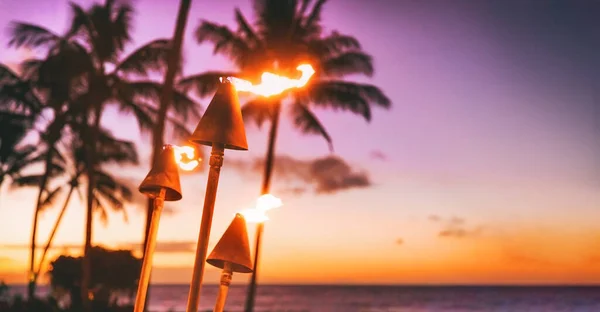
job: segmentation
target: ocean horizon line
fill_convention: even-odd
[[[596,283],[592,284],[580,283],[575,284],[565,283],[546,284],[542,283],[516,283],[512,284],[506,283],[489,284],[449,283],[416,283],[412,284],[400,283],[395,284],[387,283],[381,283],[377,284],[369,283],[361,284],[363,283],[261,283],[260,286],[279,287],[377,287],[422,288],[445,288],[460,287],[467,288],[471,287],[492,288],[552,288],[569,287],[592,288],[600,288],[600,284]],[[150,286],[154,286],[163,287],[167,286],[180,287],[189,287],[189,283],[151,283]],[[26,287],[27,283],[4,283],[9,287]],[[249,284],[243,283],[236,283],[231,285],[235,287],[246,286]],[[218,286],[220,283],[207,283],[203,286]],[[50,286],[50,283],[41,283],[37,286]]]

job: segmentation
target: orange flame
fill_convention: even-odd
[[[283,205],[282,200],[270,194],[264,194],[257,199],[255,208],[245,209],[239,213],[243,215],[247,222],[252,223],[260,223],[269,220],[268,216],[266,214],[267,211],[272,209],[281,207]]]
[[[301,88],[308,82],[315,72],[314,68],[309,64],[301,64],[296,69],[302,73],[301,77],[298,79],[293,79],[268,72],[264,72],[261,76],[261,80],[260,84],[254,85],[250,82],[245,80],[233,77],[227,78],[234,86],[238,91],[248,92],[266,97],[279,94],[286,90],[294,88]]]
[[[172,145],[174,150],[175,160],[178,165],[182,170],[189,171],[193,170],[200,164],[201,158],[195,159],[195,151],[194,147],[188,146],[180,146]],[[184,155],[187,160],[188,161],[184,160]]]

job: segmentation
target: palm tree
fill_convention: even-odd
[[[23,79],[8,67],[0,63],[0,190],[7,177],[14,179],[19,177],[23,169],[32,164],[32,159],[36,150],[35,146],[30,144],[25,145],[21,144],[22,140],[33,125],[41,106],[41,102],[37,97],[33,90],[31,83]]]
[[[166,56],[171,46],[168,40],[156,40],[144,45],[127,56],[122,57],[125,45],[130,39],[132,7],[126,2],[117,4],[113,1],[108,0],[103,4],[94,4],[87,11],[75,3],[70,3],[73,16],[70,29],[63,36],[55,34],[44,27],[23,23],[13,23],[11,44],[17,47],[44,48],[48,49],[48,55],[45,59],[28,61],[24,63],[27,72],[38,81],[38,88],[43,88],[49,101],[46,105],[54,109],[54,120],[49,126],[50,139],[45,141],[52,145],[58,141],[60,134],[74,116],[85,119],[89,127],[80,127],[81,133],[88,142],[97,142],[102,114],[108,104],[116,103],[121,111],[133,114],[142,130],[147,131],[151,129],[158,114],[157,102],[162,88],[161,84],[152,80],[132,80],[132,78],[147,78],[151,72],[160,72],[164,67]],[[198,118],[197,105],[184,94],[176,91],[173,95],[172,107],[177,117],[167,116],[167,120],[176,134],[189,134],[183,125],[188,118]],[[89,171],[85,173],[88,178],[87,202],[86,251],[91,245],[91,219],[93,203],[95,156],[96,146],[90,144],[87,154]],[[33,272],[34,256],[38,209],[48,179],[41,179],[32,232],[32,245],[31,268]],[[83,279],[89,278],[89,270],[84,270]],[[81,294],[87,298],[86,290],[84,286]],[[33,297],[33,285],[28,292]],[[51,159],[46,159],[46,170]],[[84,261],[84,265],[89,267],[88,261]]]
[[[35,276],[37,279],[42,269],[47,253],[51,246],[55,235],[64,215],[74,191],[78,191],[80,198],[83,198],[79,188],[81,178],[85,171],[84,146],[81,141],[75,138],[70,145],[70,157],[61,157],[59,151],[55,153],[63,168],[72,168],[61,173],[66,177],[65,181],[50,191],[43,201],[41,209],[53,205],[54,199],[68,188],[64,203],[51,232],[41,256]],[[130,189],[107,173],[102,170],[95,173],[98,182],[94,193],[97,211],[100,215],[103,222],[107,223],[107,205],[114,210],[123,212],[125,217],[124,203],[131,201],[132,195]],[[136,164],[138,159],[133,143],[116,139],[104,130],[102,134],[99,162],[103,164],[117,164],[121,165]],[[39,176],[22,176],[14,181],[21,186],[25,185],[36,186]]]
[[[372,76],[374,69],[372,57],[363,51],[360,44],[356,38],[336,32],[326,34],[321,23],[321,12],[326,0],[316,0],[313,5],[312,0],[254,0],[255,19],[253,24],[249,23],[238,8],[234,11],[238,30],[231,30],[227,26],[203,20],[196,32],[196,38],[199,43],[209,42],[214,45],[214,53],[228,57],[238,67],[238,72],[207,72],[189,77],[181,81],[180,85],[187,87],[194,87],[200,95],[206,95],[215,91],[220,77],[233,76],[256,79],[264,70],[286,74],[294,71],[296,66],[303,62],[310,62],[316,71],[315,76],[304,89],[288,91],[291,100],[290,113],[294,124],[302,133],[321,135],[328,143],[332,151],[332,139],[311,108],[321,108],[348,111],[361,116],[370,122],[372,106],[390,108],[391,102],[376,86],[349,81],[346,77],[352,75]],[[251,99],[241,108],[245,118],[252,120],[260,126],[266,121],[270,121],[269,143],[266,156],[264,176],[261,193],[269,193],[274,157],[274,149],[281,110],[281,104],[284,94],[278,97],[268,98],[261,97]],[[263,224],[259,223],[257,230],[257,240],[254,265],[245,311],[252,311],[256,282],[258,253]]]
[[[181,48],[191,2],[191,0],[181,0],[178,12],[175,29],[172,42],[173,44],[168,56],[167,67],[165,72],[163,88],[160,99],[156,125],[152,133],[152,146],[151,167],[157,160],[164,144],[164,134],[166,119],[169,113],[172,101],[175,77],[179,71],[181,60]],[[150,228],[153,211],[154,199],[147,198],[146,220],[142,248],[143,252],[142,257],[142,262],[146,256],[146,249],[149,239]],[[148,290],[146,291],[146,302],[150,296]]]

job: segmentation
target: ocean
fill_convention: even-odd
[[[561,287],[555,286],[542,287],[506,286],[322,286],[265,285],[259,286],[255,312],[279,311],[292,312],[411,312],[437,311],[460,312],[489,311],[506,311],[525,312],[529,311],[550,312],[600,312],[600,287],[584,286]],[[149,308],[151,312],[185,311],[188,289],[188,285],[155,285],[150,288],[151,294]],[[243,311],[246,289],[245,285],[233,285],[230,289],[225,311],[232,312]],[[218,288],[214,285],[203,286],[199,311],[212,311]],[[26,289],[22,286],[11,287],[11,293],[24,293]],[[40,295],[48,292],[48,287],[40,287]]]

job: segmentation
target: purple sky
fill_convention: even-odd
[[[278,248],[291,241],[299,252],[313,253],[335,245],[341,257],[362,250],[382,259],[388,254],[409,264],[420,260],[406,256],[407,252],[428,255],[427,249],[436,250],[441,254],[466,258],[469,253],[438,238],[439,227],[428,220],[430,215],[465,218],[466,223],[491,229],[488,240],[508,248],[507,237],[531,230],[582,237],[581,257],[587,257],[586,251],[600,246],[600,99],[600,3],[593,1],[433,1],[333,0],[324,7],[323,20],[328,29],[355,35],[375,60],[376,74],[369,82],[381,87],[394,104],[390,111],[375,110],[371,125],[349,114],[318,111],[334,140],[335,152],[357,169],[368,171],[374,185],[366,189],[341,192],[330,196],[309,194],[299,197],[280,194],[287,206],[274,213],[267,229],[265,259],[285,259]],[[201,18],[232,25],[234,7],[240,7],[249,19],[253,15],[249,0],[193,1],[184,46],[185,74],[230,67],[225,59],[212,56],[210,45],[198,46],[192,35]],[[175,205],[179,212],[161,221],[161,235],[168,240],[196,240],[205,175],[182,178],[184,200]],[[0,1],[0,22],[4,28],[11,19],[42,24],[58,32],[65,29],[69,13],[66,0],[24,1]],[[171,36],[177,9],[176,1],[137,1],[133,48],[155,38]],[[225,169],[218,199],[223,212],[216,214],[214,233],[222,233],[233,212],[249,204],[259,191],[259,177],[249,180]],[[304,159],[325,156],[329,150],[321,138],[299,136],[287,120],[283,123],[277,146],[278,153]],[[115,216],[109,228],[96,228],[97,241],[139,241],[142,222],[136,215],[126,226]],[[18,221],[30,225],[32,191],[21,190],[0,201],[0,220],[5,220],[9,203],[18,203],[24,207]],[[249,153],[231,152],[225,156],[238,159],[264,155],[266,132],[248,126]],[[106,125],[118,129],[121,136],[139,140],[135,124],[110,112],[105,119]],[[69,217],[73,224],[58,235],[63,242],[80,242],[69,233],[82,233],[82,212],[75,209]],[[6,33],[0,33],[0,61],[12,64],[30,52],[5,49]],[[191,256],[175,261],[167,255],[160,262],[185,269],[192,264]],[[29,230],[12,235],[10,242],[26,243]],[[16,228],[0,226],[0,243]],[[141,180],[148,165],[130,172]],[[286,280],[280,273],[265,271],[272,280]],[[26,259],[25,252],[10,256],[20,261]],[[147,138],[139,150],[147,157]],[[373,152],[382,152],[386,160],[373,158]],[[405,281],[401,274],[390,277],[395,282]],[[530,245],[549,243],[531,238]],[[116,229],[127,229],[127,235],[115,234]],[[405,242],[400,247],[393,244],[399,237]],[[46,227],[50,227],[53,218],[49,213]],[[92,1],[75,1],[86,6]],[[227,196],[234,191],[240,196]]]

